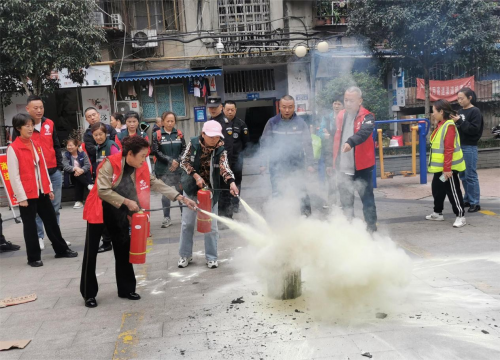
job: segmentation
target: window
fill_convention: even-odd
[[[177,0],[135,0],[135,28],[139,30],[149,29],[156,30],[158,34],[166,31],[175,31],[179,30],[179,9]]]
[[[184,86],[180,83],[175,85],[158,85],[154,86],[153,97],[149,97],[149,86],[141,86],[141,91],[140,96],[144,119],[154,119],[166,111],[172,111],[179,117],[186,117],[186,110],[184,92]]]
[[[218,0],[219,26],[222,32],[235,33],[241,33],[251,35],[256,33],[261,34],[267,33],[271,30],[270,17],[270,0]]]
[[[224,75],[224,86],[226,94],[235,93],[261,92],[266,91],[271,91],[275,90],[275,84],[274,69],[264,69],[260,70],[247,70],[232,72],[226,72]]]

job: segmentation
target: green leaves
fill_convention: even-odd
[[[471,67],[497,64],[500,58],[500,53],[494,44],[500,40],[500,19],[494,14],[491,2],[476,0],[417,0],[395,1],[363,0],[351,0],[353,10],[350,15],[350,22],[348,34],[363,39],[367,39],[371,49],[376,55],[382,55],[383,48],[379,45],[385,43],[385,49],[390,48],[394,54],[404,57],[405,67],[427,68],[437,61],[467,61]]]
[[[316,99],[318,104],[324,109],[331,111],[331,108],[333,100],[339,97],[343,99],[343,96],[346,89],[351,86],[358,86],[363,93],[363,106],[375,114],[377,120],[388,119],[388,93],[379,77],[373,76],[366,72],[354,72],[354,73],[341,76],[330,81],[319,94]]]
[[[57,69],[68,68],[70,72],[81,73],[81,69],[100,59],[99,44],[105,42],[105,38],[103,30],[94,26],[89,15],[95,10],[94,2],[90,0],[29,0],[3,0],[0,4],[0,91],[7,92],[20,87],[19,82],[27,78],[31,79],[33,84],[44,84],[29,90],[35,92],[52,91],[55,85],[46,78],[51,70]],[[77,78],[83,80],[81,76]]]

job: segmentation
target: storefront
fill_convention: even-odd
[[[166,111],[171,111],[175,113],[178,119],[177,126],[186,136],[193,136],[198,135],[202,124],[195,121],[194,109],[205,106],[206,96],[217,94],[218,85],[221,81],[222,69],[214,69],[196,70],[190,69],[163,69],[159,70],[152,70],[123,72],[112,74],[116,83],[116,111],[124,113],[130,110],[138,111],[144,121],[154,122],[157,117],[161,117],[162,113]]]
[[[76,129],[86,128],[89,124],[84,120],[83,113],[84,109],[91,106],[96,108],[101,114],[101,121],[109,123],[109,119],[113,109],[111,92],[112,78],[110,67],[109,65],[96,65],[85,69],[86,75],[82,85],[74,83],[66,77],[67,73],[66,68],[59,72],[53,71],[51,77],[59,80],[60,88],[53,93],[43,96],[45,111],[45,116],[54,121],[58,136],[61,142],[67,139],[70,133]],[[7,130],[11,133],[12,118],[16,113],[25,112],[27,95],[12,96],[12,104],[4,108],[4,113]]]

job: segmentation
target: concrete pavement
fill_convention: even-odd
[[[361,354],[368,353],[375,359],[500,359],[500,242],[498,232],[500,221],[500,193],[498,182],[500,168],[479,171],[483,193],[482,206],[486,213],[467,214],[468,226],[457,230],[450,227],[454,218],[449,204],[445,205],[445,223],[427,223],[423,217],[432,211],[432,199],[429,195],[430,184],[418,185],[418,178],[397,178],[390,180],[380,180],[376,195],[380,232],[388,235],[409,254],[413,261],[412,279],[404,300],[382,319],[372,315],[355,317],[342,321],[326,320],[313,316],[307,300],[307,281],[304,285],[304,297],[291,301],[278,301],[265,297],[266,287],[241,260],[246,254],[247,243],[228,230],[222,230],[219,245],[220,268],[208,270],[204,263],[202,236],[196,234],[194,263],[185,269],[177,269],[180,211],[172,210],[173,227],[160,229],[161,213],[153,213],[152,222],[153,237],[146,264],[135,267],[141,301],[129,301],[117,297],[112,252],[98,255],[99,306],[93,310],[84,307],[79,287],[86,224],[81,220],[82,210],[73,210],[71,204],[65,204],[61,213],[62,235],[73,244],[72,248],[80,253],[78,259],[55,259],[48,240],[42,254],[43,268],[27,267],[21,224],[3,223],[7,239],[22,246],[21,251],[0,254],[0,298],[37,293],[38,299],[34,302],[0,309],[0,340],[33,339],[25,349],[0,352],[0,359],[298,359],[367,359]],[[248,170],[243,183],[243,198],[259,211],[270,194],[269,183]],[[247,216],[243,210],[235,217],[245,222]],[[152,204],[160,205],[160,197],[155,194]],[[4,218],[10,217],[6,209],[1,208]],[[357,216],[362,215],[357,198]]]

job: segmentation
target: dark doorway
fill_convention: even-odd
[[[58,89],[47,97],[45,108],[45,116],[54,121],[58,137],[62,146],[63,142],[67,139],[73,130],[78,129],[78,117],[77,113],[81,112],[80,105],[79,96],[77,88],[69,88],[65,89]]]
[[[269,119],[276,115],[276,112],[274,104],[274,99],[270,99],[268,100],[246,101],[237,103],[237,117],[238,117],[245,121],[248,127],[250,136],[250,141],[255,144],[258,144],[266,124]]]

